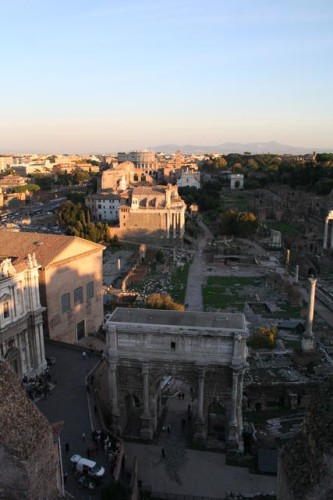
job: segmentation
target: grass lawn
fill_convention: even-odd
[[[188,263],[181,267],[176,268],[175,272],[171,276],[170,290],[170,294],[174,301],[180,304],[184,304],[187,283],[190,264]]]
[[[288,235],[288,234],[295,235],[302,235],[303,233],[301,232],[296,228],[288,224],[278,221],[274,222],[266,222],[266,225],[271,229],[279,231],[283,234]]]
[[[245,303],[248,299],[244,287],[248,286],[252,286],[256,287],[260,286],[262,282],[262,278],[246,277],[231,277],[208,277],[207,285],[203,286],[203,291],[202,289],[204,306],[205,310],[210,307],[215,308],[220,308],[224,309],[228,307],[232,307],[239,310],[243,309]]]

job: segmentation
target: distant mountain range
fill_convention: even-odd
[[[273,142],[253,143],[248,143],[228,142],[219,144],[215,146],[182,145],[169,144],[154,146],[150,146],[149,149],[167,154],[170,154],[179,151],[185,154],[208,154],[221,153],[225,154],[234,153],[240,153],[249,152],[253,154],[262,154],[266,153],[277,154],[303,154],[312,153],[313,151],[322,152],[333,152],[333,149],[313,148],[308,148],[291,146],[272,141]]]

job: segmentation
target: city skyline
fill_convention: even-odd
[[[2,42],[0,50],[3,74],[0,85],[1,116],[0,125],[0,151],[72,152],[83,153],[140,149],[159,144],[193,144],[209,146],[226,142],[277,142],[303,148],[333,149],[333,121],[332,56],[333,36],[331,28],[333,17],[333,6],[329,0],[320,0],[315,3],[305,0],[286,1],[238,0],[232,2],[209,0],[204,3],[198,0],[166,1],[155,2],[151,0],[117,2],[102,0],[95,2],[73,0],[52,2],[14,0],[1,2]]]

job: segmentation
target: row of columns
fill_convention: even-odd
[[[185,220],[184,211],[182,210],[178,212],[170,211],[166,211],[166,237],[169,238],[171,233],[173,238],[180,237],[181,239],[184,235],[185,229]]]
[[[244,367],[240,365],[233,369],[232,382],[232,389],[229,428],[229,434],[228,438],[229,442],[236,442],[237,446],[241,441],[243,427],[242,414],[242,401],[243,383]],[[141,417],[141,437],[145,439],[152,439],[155,431],[156,415],[152,414],[150,403],[149,378],[149,362],[142,363],[142,388],[143,410]],[[205,367],[198,367],[197,377],[198,383],[198,393],[197,416],[195,423],[195,428],[194,439],[202,441],[206,439],[206,424],[204,410],[205,372]],[[109,362],[109,399],[111,402],[111,410],[113,422],[113,427],[115,431],[121,433],[121,428],[117,381],[117,359],[114,359]]]

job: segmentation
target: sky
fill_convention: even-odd
[[[333,0],[0,0],[0,152],[20,151],[76,153],[101,153],[142,149],[165,144],[215,145],[225,142],[260,142],[275,141],[285,144],[322,150],[333,148]]]

